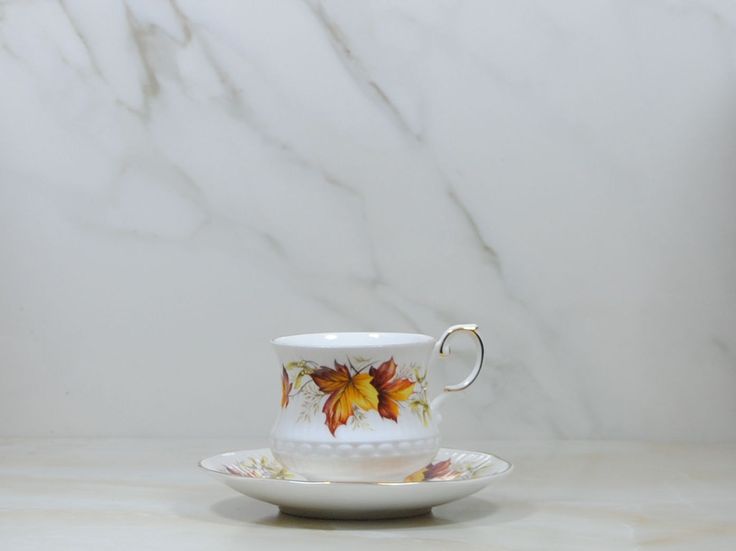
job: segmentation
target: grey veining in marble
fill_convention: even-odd
[[[280,334],[326,330],[402,330],[437,334],[453,323],[478,322],[487,340],[488,369],[465,397],[446,407],[446,431],[465,437],[642,438],[712,441],[736,438],[736,187],[734,183],[736,10],[729,0],[415,2],[103,0],[87,1],[4,0],[0,10],[0,435],[266,435],[278,405],[278,369],[267,340]],[[462,378],[462,357],[434,376],[437,386]]]

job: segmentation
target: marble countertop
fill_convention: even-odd
[[[0,438],[0,548],[17,551],[42,549],[151,550],[296,548],[301,549],[407,549],[571,550],[695,549],[699,551],[736,549],[736,445],[674,445],[616,442],[450,442],[446,444],[494,452],[514,462],[516,471],[472,497],[434,509],[430,516],[390,521],[319,521],[280,515],[275,507],[246,498],[213,481],[195,466],[200,458],[227,450],[257,447],[264,443],[245,440],[77,439],[42,439]]]

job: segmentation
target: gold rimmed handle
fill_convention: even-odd
[[[434,409],[440,406],[449,392],[461,391],[470,386],[477,378],[483,366],[484,354],[484,346],[481,338],[477,331],[479,327],[475,324],[462,324],[449,327],[438,340],[434,350],[436,357],[447,357],[450,353],[448,341],[451,336],[460,332],[470,333],[475,337],[476,353],[476,359],[472,371],[464,380],[457,384],[445,386],[442,393],[432,401],[430,407]]]

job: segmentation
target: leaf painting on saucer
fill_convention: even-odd
[[[453,470],[451,466],[451,459],[447,459],[433,464],[431,463],[419,470],[407,476],[403,481],[410,482],[417,482],[436,479],[452,479],[456,477],[456,471]]]
[[[259,458],[251,457],[244,461],[234,464],[227,464],[223,466],[228,473],[234,475],[249,478],[288,480],[299,478],[273,459],[263,456]]]
[[[403,482],[435,482],[457,480],[474,479],[486,475],[493,463],[492,456],[472,454],[476,456],[468,459],[467,454],[455,453],[443,460],[438,459],[444,455],[441,452],[434,462],[415,472],[405,477]],[[256,457],[252,456],[236,463],[222,465],[223,470],[232,475],[248,478],[304,481],[303,477],[288,470],[268,454]]]
[[[381,363],[357,357],[348,359],[343,364],[334,359],[334,367],[324,366],[309,360],[290,362],[282,367],[282,408],[288,407],[289,399],[302,394],[302,407],[298,420],[308,421],[321,410],[325,417],[325,424],[333,437],[341,426],[348,425],[352,428],[370,428],[366,418],[367,412],[376,411],[381,419],[398,422],[402,408],[407,407],[427,425],[430,419],[426,374],[417,365],[398,366],[392,357]]]
[[[485,458],[479,461],[455,462],[454,465],[451,457],[446,459],[429,464],[423,468],[405,477],[404,482],[414,482],[454,480],[474,479],[484,475],[492,464]]]

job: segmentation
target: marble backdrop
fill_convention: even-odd
[[[280,370],[267,340],[276,335],[308,331],[382,329],[437,334],[452,323],[478,322],[488,344],[487,369],[462,398],[446,404],[445,431],[457,438],[605,438],[708,441],[736,439],[736,4],[728,0],[392,1],[84,1],[4,0],[0,2],[0,435],[246,435],[265,438],[278,405]],[[462,353],[433,374],[435,387],[459,379],[466,369]]]

